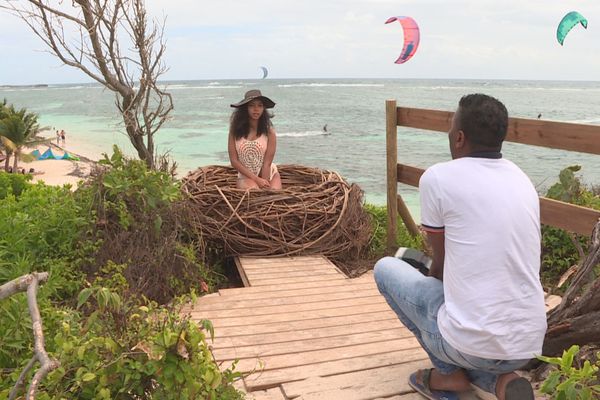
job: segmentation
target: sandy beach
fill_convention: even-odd
[[[80,151],[80,147],[74,142],[63,145],[52,144],[42,145],[28,149],[27,154],[37,149],[42,154],[50,147],[53,153],[57,157],[62,157],[65,151],[72,155],[79,157],[81,161],[53,159],[40,160],[29,162],[19,161],[19,168],[23,168],[28,171],[33,168],[33,182],[42,181],[49,185],[59,185],[70,184],[76,189],[77,183],[88,176],[94,163],[102,156],[99,154],[91,155],[89,151]]]

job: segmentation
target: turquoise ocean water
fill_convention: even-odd
[[[178,164],[181,175],[199,166],[228,163],[227,148],[228,121],[231,111],[229,104],[242,98],[244,92],[252,88],[258,88],[277,103],[273,120],[278,136],[278,147],[275,162],[282,164],[295,163],[337,171],[350,181],[358,184],[365,190],[367,201],[385,205],[385,99],[396,99],[398,105],[454,111],[461,95],[477,92],[493,95],[505,103],[511,116],[535,118],[541,113],[543,119],[594,124],[600,124],[600,82],[509,81],[465,80],[398,80],[376,79],[344,80],[318,79],[268,80],[255,81],[223,80],[217,81],[180,81],[167,83],[168,90],[173,95],[175,107],[171,119],[155,137],[159,152],[169,151]],[[110,152],[113,143],[119,144],[127,153],[134,154],[116,113],[112,94],[96,84],[83,85],[52,85],[40,88],[0,88],[0,96],[19,107],[25,107],[40,114],[42,124],[67,131],[66,148],[94,158],[103,152]],[[581,175],[586,184],[600,183],[600,157],[570,152],[508,143],[502,152],[527,172],[541,193],[556,181],[560,169],[573,164],[583,165]],[[403,162],[422,167],[450,159],[446,135],[405,128],[399,128],[399,159]],[[400,191],[412,210],[416,211],[418,204],[416,190],[401,186]],[[327,124],[327,134],[322,130]]]

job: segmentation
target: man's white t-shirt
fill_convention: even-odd
[[[438,325],[443,338],[459,351],[482,358],[507,360],[528,359],[541,354],[546,327],[546,319],[543,290],[539,278],[540,246],[539,198],[529,178],[513,163],[501,158],[465,157],[437,164],[427,169],[420,179],[421,221],[425,230],[445,232],[445,249],[443,283],[445,302],[438,311]]]

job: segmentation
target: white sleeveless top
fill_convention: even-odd
[[[268,144],[268,135],[264,134],[259,136],[254,140],[248,140],[243,137],[236,140],[235,145],[239,161],[247,168],[256,175],[258,176],[263,165],[264,159]],[[272,164],[271,168],[270,179],[277,171],[275,164]],[[244,178],[244,174],[238,173],[238,178]]]

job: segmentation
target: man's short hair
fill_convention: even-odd
[[[502,143],[506,136],[508,124],[508,113],[506,108],[500,101],[493,97],[483,94],[476,93],[463,96],[459,102],[459,129],[463,131],[467,139],[473,144],[486,147],[497,148],[501,147]]]

